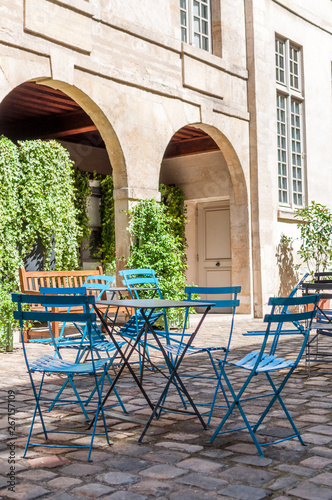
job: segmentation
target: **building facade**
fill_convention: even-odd
[[[308,0],[130,0],[0,0],[0,131],[13,140],[34,137],[53,137],[63,141],[80,168],[113,174],[117,255],[127,257],[130,245],[126,211],[139,199],[160,198],[159,183],[174,184],[184,189],[187,204],[188,282],[202,285],[242,285],[240,312],[261,316],[269,296],[284,291],[296,281],[292,257],[296,262],[296,209],[314,200],[332,208],[332,182],[331,178],[332,136],[331,68],[332,54],[332,1],[324,0],[314,4]],[[46,117],[37,116],[34,105],[41,104],[48,90],[57,92],[58,99]],[[283,235],[294,239],[293,250],[282,245]],[[73,108],[65,110],[65,96],[73,102]],[[58,101],[64,95],[61,118]],[[17,108],[24,92],[24,104]]]

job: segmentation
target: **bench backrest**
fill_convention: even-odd
[[[103,271],[101,266],[99,266],[94,270],[85,270],[63,271],[26,271],[22,266],[19,270],[20,288],[22,293],[32,293],[39,294],[39,287],[57,287],[59,288],[76,287],[82,286],[86,279],[90,276],[99,275],[103,275]]]

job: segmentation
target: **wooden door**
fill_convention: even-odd
[[[222,202],[211,202],[207,203],[198,203],[198,217],[197,226],[198,244],[198,286],[231,286],[231,271],[232,267],[231,254],[230,212],[229,206]]]

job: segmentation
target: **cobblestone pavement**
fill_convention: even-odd
[[[232,433],[217,437],[212,445],[208,441],[225,410],[218,407],[208,430],[203,430],[195,417],[165,412],[151,425],[141,445],[137,442],[149,412],[145,401],[127,373],[122,377],[118,389],[130,415],[125,415],[117,408],[107,411],[107,419],[112,445],[108,446],[102,436],[97,436],[92,454],[93,462],[87,462],[87,451],[68,448],[29,448],[26,459],[21,458],[33,409],[32,393],[24,363],[21,345],[16,342],[14,352],[0,354],[1,388],[0,465],[0,497],[24,499],[49,498],[60,500],[81,498],[125,500],[140,500],[155,498],[174,500],[217,499],[261,500],[266,499],[284,500],[289,499],[332,500],[332,377],[328,363],[312,365],[310,378],[302,362],[284,390],[284,399],[307,446],[303,446],[295,439],[264,448],[265,458],[259,456],[247,432]],[[262,328],[262,321],[237,316],[231,355],[236,358],[259,342],[257,337],[244,337],[240,334],[248,329]],[[290,429],[283,416],[280,406],[275,405],[259,435],[260,442],[284,436]],[[83,421],[82,413],[69,408],[59,407],[49,413],[46,419],[53,430],[64,425],[68,428],[80,428]],[[219,344],[229,318],[211,315],[207,320],[196,344]],[[187,385],[196,402],[208,401],[213,392],[212,380],[188,379]],[[187,358],[183,366],[193,374],[208,374],[210,366],[205,355]],[[148,372],[145,386],[152,400],[157,398],[163,378],[157,373]],[[10,437],[8,427],[8,401],[15,406],[15,435]],[[263,400],[256,400],[248,413],[253,416],[259,413]],[[37,357],[47,348],[29,344],[29,351]],[[65,443],[83,443],[85,438],[69,436]],[[174,404],[180,403],[175,389],[167,399]],[[54,391],[61,381],[52,378],[47,387]],[[8,489],[10,473],[15,484],[14,491]],[[294,347],[291,342],[283,341],[283,350]],[[42,443],[41,427],[38,421],[36,431]],[[15,465],[8,463],[15,458]]]

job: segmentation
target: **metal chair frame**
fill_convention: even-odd
[[[266,330],[260,350],[251,352],[238,361],[232,362],[225,360],[219,360],[220,376],[225,380],[233,401],[211,438],[210,443],[214,441],[217,435],[247,429],[255,445],[260,456],[264,455],[261,447],[296,438],[304,445],[302,438],[281,396],[282,391],[290,377],[298,365],[306,346],[309,335],[312,320],[315,316],[319,295],[314,296],[285,298],[271,298],[268,304],[272,306],[271,313],[265,316],[264,320],[267,324]],[[258,430],[276,401],[278,401],[294,433],[289,436],[273,442],[259,443],[256,436]],[[291,324],[286,330],[286,335],[294,335],[298,338],[302,336],[297,356],[293,359],[286,359],[277,355],[277,349],[280,339],[285,332],[281,329],[272,329],[275,323],[282,328],[284,324]],[[243,408],[243,403],[263,398],[270,398],[268,403],[255,423],[251,424]],[[245,393],[254,376],[257,381],[257,375],[265,374],[273,392],[265,393],[264,385],[257,396],[245,397]],[[235,381],[231,382],[225,367],[232,367],[236,369],[245,370],[249,373],[240,389],[235,388]],[[237,408],[246,426],[222,430],[235,409]],[[285,370],[284,376],[279,385],[275,382],[270,373]],[[289,312],[289,307],[303,308],[307,309],[312,305],[313,309],[294,313]],[[295,325],[304,322],[304,327],[302,331]],[[271,346],[268,350],[268,343],[271,339]],[[281,313],[276,312],[281,308]]]
[[[231,318],[230,327],[225,344],[225,346],[200,347],[190,346],[187,351],[188,355],[207,353],[213,370],[214,376],[194,375],[189,375],[181,372],[181,377],[186,377],[211,380],[216,381],[216,386],[213,398],[211,403],[196,403],[197,406],[206,406],[210,408],[208,416],[208,424],[210,423],[212,416],[215,407],[225,407],[225,405],[216,405],[218,390],[219,387],[223,394],[226,403],[226,407],[229,407],[229,401],[220,378],[217,363],[213,356],[217,352],[224,351],[224,360],[226,360],[230,349],[235,317],[235,311],[240,302],[237,297],[241,290],[241,286],[225,287],[196,287],[194,286],[185,288],[188,300],[192,300],[192,295],[206,295],[210,297],[205,302],[211,302],[211,312],[215,308],[223,308],[227,309],[231,308]],[[185,338],[185,326],[188,319],[189,309],[186,309],[185,320],[180,342],[165,346],[165,350],[177,358],[181,355],[186,345]],[[195,300],[198,308],[202,300]],[[228,299],[220,298],[220,296],[231,296]],[[214,299],[213,296],[219,296],[219,298]]]
[[[17,294],[12,294],[12,301],[17,304],[18,310],[14,312],[14,318],[19,321],[24,356],[35,400],[35,406],[31,424],[23,456],[25,456],[29,446],[42,446],[58,448],[88,448],[88,460],[90,460],[95,435],[105,435],[109,445],[107,428],[102,400],[103,385],[107,371],[108,360],[95,359],[92,343],[92,325],[96,318],[96,314],[90,311],[95,301],[95,297],[86,295],[74,296],[45,296]],[[49,403],[53,398],[43,396],[43,388],[46,375],[67,375],[74,393],[75,399],[67,399],[62,402],[67,405],[78,404],[83,411],[84,400],[80,396],[75,384],[75,376],[85,376],[93,383],[97,397],[92,428],[91,432],[76,432],[56,430],[47,430],[41,407],[41,403],[45,401]],[[91,362],[79,363],[64,360],[60,357],[46,354],[30,364],[28,354],[24,341],[24,321],[45,321],[49,323],[66,321],[86,323],[87,337],[91,345]],[[46,442],[52,433],[80,435],[90,435],[91,439],[88,445],[64,445],[30,442],[37,414],[39,415]],[[25,304],[41,304],[52,311],[24,311]],[[104,432],[96,434],[96,425],[100,413],[102,417]],[[82,307],[82,312],[67,312],[71,307]],[[54,308],[67,307],[66,312],[54,312]],[[34,374],[41,373],[41,380],[38,382]],[[52,330],[49,331],[54,342]]]
[[[69,339],[61,337],[57,338],[51,333],[55,350],[55,356],[61,358],[60,349],[77,349],[77,355],[75,361],[77,363],[87,360],[92,348],[98,359],[101,359],[101,353],[106,353],[108,365],[106,372],[106,376],[111,386],[112,380],[109,374],[109,370],[112,366],[118,353],[117,349],[113,342],[105,338],[96,320],[91,323],[92,332],[91,339],[87,339],[87,327],[85,323],[81,324],[77,321],[73,323],[79,335]],[[82,287],[64,288],[40,287],[40,291],[43,296],[63,296],[65,305],[67,296],[81,296],[87,294],[87,286]],[[53,400],[48,410],[51,411],[53,407],[61,404],[60,397],[63,391],[70,382],[70,378],[67,377],[57,395]],[[119,403],[109,406],[112,408],[120,405],[123,411],[127,413],[126,409],[117,390],[115,388],[114,393]],[[108,285],[96,284],[99,291],[97,298],[94,296],[95,301],[99,300],[108,287]],[[96,388],[95,387],[86,401],[85,406],[89,404],[94,396]],[[87,420],[89,420],[86,408],[82,407],[83,412]],[[70,313],[71,307],[65,306],[67,312]],[[52,325],[49,321],[49,326],[50,332],[52,332]],[[64,322],[62,329],[64,331],[65,325],[69,322]],[[49,307],[46,306],[46,312]],[[102,280],[105,277],[101,276]],[[43,304],[43,299],[40,300]],[[95,279],[93,277],[88,279]]]

